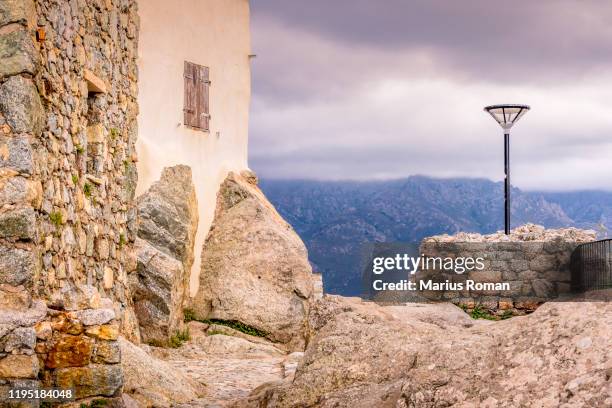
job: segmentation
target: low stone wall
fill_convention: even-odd
[[[571,280],[570,265],[571,254],[578,245],[595,239],[595,232],[573,229],[545,230],[542,226],[528,225],[516,229],[508,236],[501,234],[484,235],[463,233],[452,236],[447,235],[428,238],[423,241],[419,252],[426,257],[456,258],[482,258],[484,266],[481,270],[473,270],[460,274],[453,271],[448,271],[432,268],[422,270],[416,275],[417,280],[430,280],[437,282],[465,283],[469,280],[482,283],[509,283],[510,290],[470,290],[422,291],[421,295],[432,300],[447,300],[472,310],[476,305],[500,314],[508,310],[519,314],[533,311],[542,303],[569,292]]]

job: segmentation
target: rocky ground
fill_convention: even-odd
[[[355,300],[331,297],[315,306],[309,323],[316,333],[310,342],[293,380],[263,386],[235,406],[251,407],[492,407],[612,407],[612,305],[608,302],[579,302],[547,303],[530,315],[497,322],[473,321],[460,311],[447,304],[380,307]]]
[[[547,303],[530,315],[497,322],[474,320],[451,304],[417,304],[383,307],[357,299],[328,296],[315,304],[309,318],[310,338],[305,353],[289,354],[267,341],[225,328],[189,323],[193,339],[178,349],[138,348],[130,346],[124,352],[127,400],[140,406],[241,407],[585,407],[612,407],[612,303],[595,301]],[[130,365],[136,356],[140,367]]]
[[[292,376],[303,353],[288,353],[267,340],[247,335],[225,326],[204,324],[190,321],[189,326],[191,339],[177,349],[150,347],[145,345],[138,347],[124,340],[122,344],[126,381],[127,402],[137,406],[223,407],[231,405],[247,397],[251,391],[264,383],[280,381]],[[153,380],[143,382],[143,377]]]

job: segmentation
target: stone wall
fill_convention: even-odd
[[[0,407],[6,406],[3,400],[11,388],[35,388],[41,384],[38,378],[40,367],[45,363],[40,361],[35,351],[37,338],[34,326],[40,323],[47,317],[47,308],[44,301],[35,300],[29,302],[28,307],[22,307],[13,309],[5,307],[0,308]]]
[[[119,396],[123,382],[120,348],[118,342],[119,328],[112,301],[107,298],[102,298],[93,286],[78,286],[74,291],[64,292],[63,306],[61,310],[49,308],[43,300],[32,300],[28,308],[0,309],[0,406],[4,406],[3,401],[9,389],[21,387],[31,388],[52,387],[74,390],[76,399],[95,397],[103,397],[110,398]]]
[[[123,373],[121,367],[121,355],[118,340],[119,331],[112,302],[107,298],[103,299],[94,291],[90,289],[82,292],[82,301],[65,307],[70,310],[48,310],[46,319],[33,326],[37,341],[35,350],[39,359],[42,372],[40,378],[43,386],[75,390],[75,399],[80,399],[99,396],[106,397],[114,397],[119,395],[123,381]]]
[[[534,225],[526,225],[512,231],[510,236],[499,234],[486,235],[474,234],[459,234],[455,236],[439,236],[425,239],[420,246],[420,253],[427,257],[456,258],[484,258],[484,270],[473,270],[460,274],[435,268],[425,269],[416,274],[417,280],[431,280],[435,282],[460,282],[465,283],[468,279],[477,282],[508,283],[511,290],[474,290],[422,291],[421,295],[432,300],[444,300],[459,304],[468,309],[472,309],[478,305],[486,309],[500,314],[507,310],[520,314],[533,311],[542,303],[569,292],[571,280],[570,263],[571,254],[578,245],[595,239],[595,232],[574,229],[546,230],[542,227]]]
[[[132,317],[126,315],[130,308],[126,268],[133,267],[134,262],[127,259],[131,254],[130,247],[134,239],[135,210],[133,201],[136,181],[134,144],[137,136],[137,67],[137,6],[132,0],[56,1],[41,0],[36,3],[37,23],[45,32],[46,40],[39,43],[41,67],[35,78],[44,110],[42,132],[32,146],[35,157],[36,173],[42,183],[41,207],[37,214],[42,262],[36,286],[37,295],[46,299],[56,299],[61,289],[77,284],[88,284],[96,287],[103,296],[115,300],[115,308],[124,325],[124,332],[136,336]]]
[[[101,338],[84,319],[92,313],[112,317],[108,323],[135,341],[139,338],[126,274],[137,267],[132,249],[136,228],[134,197],[136,178],[134,146],[137,134],[137,48],[138,18],[135,0],[0,0],[0,385],[40,378],[47,385],[62,385],[73,376],[88,377],[87,371],[110,374],[105,379],[115,378],[119,382],[104,389],[104,384],[83,384],[79,396],[112,395],[120,385],[120,378],[111,374],[118,369],[114,358],[99,354],[114,348],[111,339]],[[49,364],[49,355],[63,352],[74,343],[84,347],[83,359],[78,362]],[[75,302],[83,293],[99,297],[104,305],[100,312],[90,304]],[[50,338],[39,337],[37,328],[51,326]]]

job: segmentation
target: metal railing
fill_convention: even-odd
[[[612,239],[604,240],[582,244],[576,248],[571,257],[571,288],[573,292],[581,292],[600,289],[612,288]]]

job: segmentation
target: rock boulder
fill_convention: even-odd
[[[137,257],[137,271],[130,275],[130,284],[134,303],[134,307],[139,323],[142,341],[162,344],[183,327],[183,308],[188,291],[189,277],[194,258],[193,250],[198,220],[197,204],[191,170],[188,166],[180,165],[164,169],[160,180],[152,185],[147,192],[138,198],[138,237],[135,243],[135,250]]]
[[[198,221],[197,200],[190,167],[183,165],[179,165],[163,169],[160,180],[152,185],[147,191],[137,199],[139,223],[138,230],[138,236],[162,252],[182,262],[186,269],[190,269],[193,262],[195,237]]]
[[[137,271],[130,276],[130,285],[134,302],[134,308],[140,329],[142,341],[161,345],[167,341],[171,335],[182,329],[183,313],[182,309],[185,298],[185,289],[183,280],[184,270],[180,261],[161,252],[144,240],[137,238],[134,245],[134,249],[138,255]]]
[[[313,294],[313,276],[304,244],[289,224],[284,221],[256,185],[256,178],[250,171],[239,174],[231,173],[223,183],[218,194],[214,221],[203,248],[199,289],[192,303],[195,314],[200,318],[238,321],[264,332],[269,339],[295,349],[303,347],[305,340],[306,317]]]

